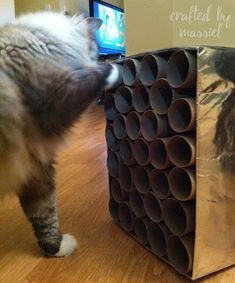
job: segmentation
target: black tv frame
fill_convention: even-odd
[[[106,5],[106,6],[114,9],[119,10],[119,11],[124,13],[124,9],[121,8],[111,4],[104,1],[98,0],[89,0],[89,13],[91,17],[94,17],[94,15],[93,2],[95,1],[101,4]]]

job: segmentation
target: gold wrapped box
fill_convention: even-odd
[[[109,172],[110,198],[109,207],[111,215],[120,226],[146,248],[174,267],[179,272],[194,280],[234,264],[235,260],[235,154],[235,95],[234,91],[235,73],[233,69],[235,62],[235,49],[230,48],[197,46],[193,48],[172,48],[137,55],[116,61],[120,74],[119,86],[106,94],[105,107],[107,121],[106,134],[108,153],[107,164]]]

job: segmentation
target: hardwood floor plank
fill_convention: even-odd
[[[33,233],[22,212],[16,198],[3,201],[0,210],[0,282],[9,283],[27,282],[60,283],[68,282],[89,283],[153,283],[178,283],[191,282],[184,277],[179,275],[166,264],[147,251],[126,234],[112,221],[108,211],[108,185],[106,163],[106,146],[104,136],[105,121],[102,106],[95,106],[86,113],[75,127],[59,155],[57,167],[58,207],[59,219],[62,231],[71,233],[78,239],[79,245],[78,251],[72,256],[65,258],[43,258],[37,246]],[[225,283],[235,282],[235,268],[230,268],[225,271],[198,281],[212,283],[227,282]]]

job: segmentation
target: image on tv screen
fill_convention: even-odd
[[[116,53],[125,54],[125,27],[124,14],[122,11],[110,7],[95,1],[94,0],[93,6],[94,12],[94,16],[102,19],[103,23],[99,30],[97,32],[97,38],[98,44],[100,48],[100,52],[109,53]]]

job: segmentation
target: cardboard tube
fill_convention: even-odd
[[[135,88],[133,92],[133,106],[134,108],[137,112],[141,113],[145,111],[149,108],[149,91],[147,87],[141,84],[138,84]]]
[[[139,138],[141,134],[140,131],[140,121],[141,117],[137,112],[133,111],[129,113],[126,119],[126,130],[127,134],[130,139],[135,140]]]
[[[148,242],[148,238],[147,227],[150,221],[148,218],[137,218],[135,219],[134,228],[135,236],[138,242],[139,242],[143,245],[146,245]]]
[[[155,195],[160,199],[166,199],[168,196],[169,198],[170,193],[168,181],[168,171],[163,171],[156,169],[155,169],[151,171],[150,176],[150,185]]]
[[[195,52],[192,52],[184,50],[177,50],[170,57],[166,68],[167,78],[170,85],[175,88],[191,88],[195,87],[196,83],[196,56]]]
[[[129,112],[133,108],[132,105],[132,92],[133,92],[131,88],[124,86],[122,86],[117,89],[117,90],[114,97],[115,97],[115,106],[119,113],[120,112],[121,114],[125,114]]]
[[[171,131],[168,120],[166,116],[161,116],[157,115],[154,111],[150,110],[148,110],[142,115],[141,120],[141,132],[143,136],[147,141],[151,141],[158,137],[165,137],[170,135],[172,131]]]
[[[193,265],[194,251],[194,247],[195,237],[192,233],[183,237],[180,237],[173,235],[170,236],[167,241],[167,255],[170,262],[173,267],[179,272],[183,274],[185,274],[189,273],[192,269]]]
[[[171,87],[170,86],[166,79],[159,79],[153,84],[150,90],[149,96],[150,104],[151,108],[159,114],[167,114],[169,108],[172,102],[172,96],[173,96]]]
[[[119,204],[119,218],[121,226],[127,231],[129,232],[133,230],[135,218],[133,213],[130,208],[127,202],[123,202]]]
[[[133,152],[132,148],[133,146],[132,142],[128,139],[124,139],[120,141],[120,154],[121,158],[126,165],[132,165],[136,163],[135,158],[134,160]]]
[[[143,201],[143,199],[140,193],[135,189],[130,191],[130,199],[129,203],[131,208],[136,216],[138,217],[142,217],[146,215],[144,208]]]
[[[133,152],[135,159],[139,165],[144,165],[142,166],[150,164],[149,150],[149,146],[147,142],[143,139],[138,139],[134,142],[133,147]]]
[[[140,73],[140,80],[144,85],[148,86],[152,85],[157,78],[160,78],[165,76],[166,60],[163,58],[159,56],[151,54],[146,54],[148,55],[145,55],[141,62]]]
[[[140,61],[136,59],[126,59],[124,63],[122,72],[123,80],[124,84],[128,86],[132,86],[136,85],[139,81],[140,65]]]
[[[108,151],[107,162],[107,166],[109,173],[112,177],[118,177],[119,167],[120,158],[120,154],[117,152]]]
[[[173,102],[169,109],[168,114],[169,123],[172,129],[176,132],[181,133],[194,130],[196,126],[196,105],[195,98],[181,98],[183,99],[178,99]]]
[[[182,236],[195,230],[195,202],[193,201],[184,202],[180,202],[172,198],[170,198],[165,200],[163,205],[162,212],[165,223],[173,234],[180,236]]]
[[[119,168],[119,181],[121,186],[124,191],[128,192],[132,189],[133,185],[133,173],[134,167],[129,167],[123,163],[120,163]]]
[[[144,206],[146,213],[150,219],[154,222],[158,223],[162,221],[162,201],[159,200],[153,193],[149,192],[150,193],[145,194],[144,199]]]
[[[189,88],[183,89],[174,89],[172,88],[173,97],[173,101],[177,99],[186,98],[196,98],[196,90],[195,88],[187,89]]]
[[[128,193],[124,191],[121,187],[118,179],[117,178],[113,178],[111,181],[110,188],[111,194],[113,198],[116,202],[120,202],[128,199]]]
[[[109,208],[110,214],[111,216],[114,220],[119,221],[119,205],[114,199],[110,199],[109,202]]]
[[[147,226],[148,238],[148,239],[152,252],[157,255],[161,257],[165,256],[166,254],[166,247],[167,239],[169,238],[170,234],[170,232],[166,225],[162,223],[158,224],[152,222]]]
[[[151,163],[154,167],[160,170],[172,167],[173,166],[171,161],[169,160],[167,150],[167,145],[169,141],[169,138],[165,138],[159,139],[154,140],[150,143],[149,150],[150,157]]]
[[[150,167],[136,166],[133,172],[133,179],[136,189],[141,193],[145,193],[149,191],[150,189],[150,173],[152,169],[152,167]]]
[[[113,93],[107,93],[106,95],[105,93],[104,108],[107,120],[112,121],[113,121],[118,111],[117,110],[115,106],[115,102],[114,95]]]
[[[115,135],[118,139],[122,139],[126,137],[127,136],[126,129],[126,117],[124,115],[118,114],[115,118],[113,122],[113,131]]]
[[[181,136],[178,135],[171,137],[167,145],[167,150],[169,158],[174,165],[178,167],[187,167],[191,166],[195,164],[196,155],[195,148],[195,137],[192,135],[187,135]]]
[[[106,140],[108,148],[113,151],[115,151],[119,149],[119,143],[113,131],[113,129],[112,125],[108,124],[106,125],[105,134]]]
[[[168,176],[169,187],[172,194],[175,198],[181,201],[185,201],[190,200],[195,198],[196,189],[195,180],[195,169],[192,169],[180,168],[174,167],[170,172]]]

